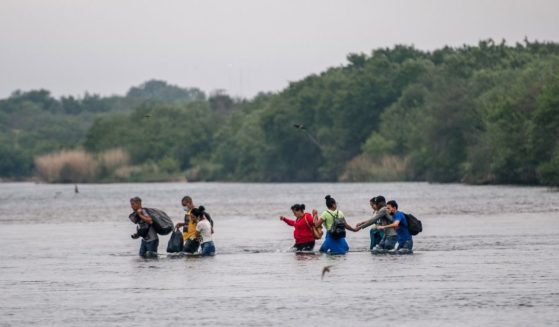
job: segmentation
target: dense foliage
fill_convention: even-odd
[[[347,64],[293,83],[277,94],[261,94],[250,100],[234,99],[219,91],[208,96],[196,89],[184,89],[158,81],[152,81],[131,89],[125,97],[102,98],[88,95],[81,99],[68,98],[54,99],[45,91],[19,92],[0,102],[0,173],[6,177],[30,176],[34,156],[63,149],[80,148],[96,155],[119,147],[128,154],[136,175],[122,175],[131,180],[143,180],[149,170],[150,180],[180,175],[199,180],[264,181],[338,181],[425,180],[433,182],[504,183],[559,185],[559,45],[554,43],[527,42],[512,46],[487,40],[476,45],[425,52],[406,46],[374,50],[371,55],[349,54]],[[113,180],[111,175],[104,175],[103,180]]]

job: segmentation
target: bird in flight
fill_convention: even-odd
[[[302,124],[294,124],[293,126],[296,128],[305,130],[307,128]]]
[[[326,273],[326,272],[330,272],[330,268],[334,266],[331,265],[327,265],[329,266],[325,266],[322,271],[322,274],[321,279],[323,280]]]

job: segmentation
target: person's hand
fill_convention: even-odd
[[[382,230],[386,228],[383,226],[378,226],[376,227],[378,230]]]
[[[136,232],[135,234],[132,234],[131,237],[132,239],[136,239],[140,237],[139,236]]]
[[[312,215],[315,216],[317,216],[318,215],[318,211],[315,209],[312,210]]]
[[[182,225],[180,222],[175,225],[175,229],[178,229],[183,226]]]
[[[135,211],[139,214],[142,214],[142,208],[140,208]]]
[[[279,218],[282,222],[283,220],[284,222],[285,218],[284,216],[280,216]]]
[[[354,232],[357,232],[361,230],[361,227],[358,225],[356,225],[355,229],[354,227]]]

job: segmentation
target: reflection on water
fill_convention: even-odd
[[[75,194],[72,185],[0,184],[0,237],[3,243],[0,258],[0,326],[21,325],[93,326],[164,325],[176,324],[249,326],[302,324],[336,326],[343,324],[365,326],[388,323],[425,326],[442,325],[557,325],[559,321],[559,194],[543,188],[496,186],[433,185],[418,183],[355,184],[140,184],[80,185],[80,194]],[[305,203],[308,208],[323,209],[324,194],[335,196],[352,225],[370,215],[368,199],[379,194],[398,200],[402,210],[412,212],[422,220],[426,230],[413,240],[416,252],[413,256],[373,256],[368,251],[368,231],[347,234],[351,252],[344,256],[291,253],[292,229],[276,218],[288,214],[292,203]],[[158,260],[146,260],[136,257],[140,241],[129,239],[135,227],[127,220],[129,197],[138,195],[144,199],[145,205],[164,209],[177,221],[181,215],[180,198],[186,194],[192,195],[196,204],[204,204],[215,219],[217,256],[210,258],[162,254]],[[165,250],[168,236],[163,236],[160,243],[160,252]],[[332,266],[322,281],[322,268]]]

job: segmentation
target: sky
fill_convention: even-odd
[[[506,40],[510,45],[527,39],[559,42],[559,1],[555,0],[388,0],[384,1],[368,0],[221,0],[0,0],[0,98],[5,98],[15,90],[48,89],[56,96],[69,95],[80,96],[87,92],[103,95],[124,94],[131,87],[151,79],[159,79],[184,87],[197,87],[207,92],[222,89],[236,97],[251,97],[260,92],[278,91],[286,87],[289,83],[323,71],[330,67],[344,65],[348,53],[369,53],[376,48],[403,44],[426,50],[432,50],[447,45],[453,46],[472,45],[483,39]]]

